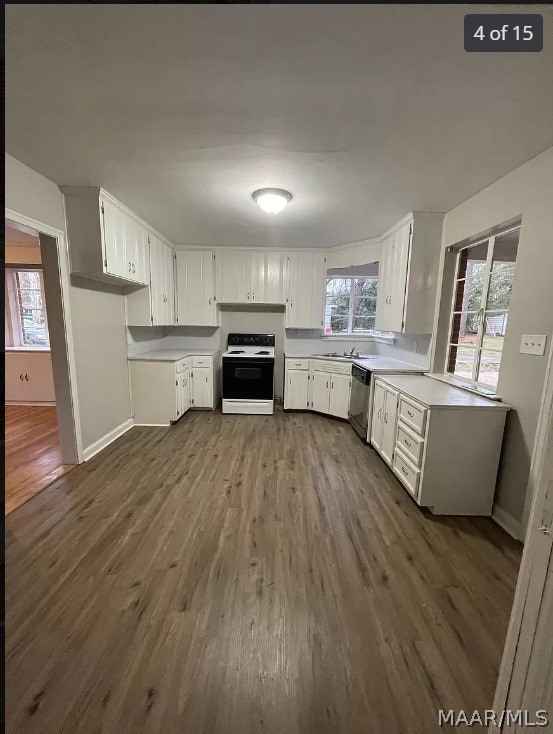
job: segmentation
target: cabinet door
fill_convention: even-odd
[[[183,409],[183,413],[186,413],[190,409],[192,396],[191,393],[191,370],[185,370],[181,375],[182,403]]]
[[[133,266],[133,279],[142,284],[149,285],[150,281],[149,254],[149,237],[148,232],[139,222],[134,222],[134,255],[132,260]]]
[[[388,326],[389,320],[389,291],[390,275],[393,264],[394,239],[393,241],[393,235],[386,238],[382,244],[382,254],[379,263],[377,302],[375,325],[376,329],[384,331],[390,330]]]
[[[165,266],[164,273],[165,316],[165,325],[171,325],[175,324],[176,315],[175,314],[175,283],[174,279],[175,259],[175,254],[171,247],[164,245]]]
[[[209,251],[181,251],[176,253],[176,287],[177,321],[178,325],[211,326],[217,326],[217,315],[214,290],[215,286],[214,280],[213,253]]]
[[[109,274],[129,279],[130,275],[130,268],[126,256],[125,233],[125,216],[120,209],[108,200],[102,200],[101,206],[103,230],[104,258],[104,271]]]
[[[347,375],[338,375],[330,374],[330,381],[329,413],[334,416],[347,419],[349,409],[351,385],[351,377]]]
[[[266,263],[266,283],[265,298],[267,303],[276,304],[284,304],[286,295],[285,292],[284,263],[285,255],[280,252],[270,252],[265,255]]]
[[[320,372],[314,371],[312,377],[312,387],[311,406],[313,410],[323,413],[329,413],[330,391],[330,381],[331,377],[330,373]]]
[[[411,226],[409,223],[396,231],[394,239],[392,274],[391,280],[388,285],[389,297],[388,305],[387,330],[398,332],[403,331],[404,321],[404,311],[408,269],[410,252]]]
[[[183,414],[184,412],[184,395],[183,378],[183,374],[176,374],[176,417],[177,421]]]
[[[250,276],[249,291],[251,302],[263,303],[267,302],[266,292],[267,290],[267,262],[266,255],[261,252],[253,252],[248,254],[249,266],[249,278]]]
[[[154,235],[150,235],[150,241],[151,293],[152,325],[163,325],[166,317],[165,295],[166,273],[165,244]]]
[[[213,380],[211,368],[194,368],[192,371],[192,403],[195,408],[213,408]]]
[[[291,328],[305,328],[310,329],[323,327],[323,318],[324,268],[325,259],[317,253],[303,252],[296,252],[288,254],[288,284],[286,318],[286,327]]]
[[[216,295],[218,303],[250,303],[250,260],[248,252],[237,250],[221,251],[216,252]]]
[[[394,390],[385,387],[383,412],[382,437],[380,451],[382,457],[390,466],[392,463],[393,455],[395,444],[397,417],[398,393]]]
[[[284,405],[285,409],[307,409],[309,398],[309,380],[309,372],[306,370],[287,370],[286,376],[285,395]]]
[[[385,389],[381,382],[375,382],[373,402],[371,433],[371,443],[380,453],[381,451],[383,428],[383,420],[385,393]]]

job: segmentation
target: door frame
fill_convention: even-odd
[[[548,482],[545,472],[546,459],[553,428],[553,348],[550,344],[546,376],[540,406],[536,439],[533,450],[528,487],[531,505],[527,527],[524,548],[507,635],[494,699],[493,710],[498,713],[506,709],[513,700],[520,702],[524,689],[525,678],[533,651],[533,642],[549,565],[551,561],[551,540],[552,528],[545,532],[541,530],[543,514]],[[500,734],[504,729],[492,724],[488,730],[490,734]]]
[[[60,422],[66,427],[67,431],[60,431],[60,440],[65,463],[72,463],[79,464],[83,462],[82,435],[77,387],[75,354],[73,336],[70,301],[70,277],[69,254],[65,232],[13,210],[5,208],[5,218],[23,226],[36,230],[39,234],[43,234],[54,238],[56,242],[60,292],[62,309],[67,364],[68,368],[66,376],[71,405],[70,410],[66,410],[63,404],[59,405],[56,399],[56,406]],[[69,445],[68,434],[72,437],[72,445]],[[75,461],[65,461],[72,457]]]

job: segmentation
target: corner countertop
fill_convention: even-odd
[[[483,408],[507,411],[511,407],[504,403],[477,395],[429,376],[421,375],[386,375],[383,379],[386,383],[430,408],[439,408],[443,407],[454,408]]]
[[[369,370],[375,373],[425,373],[426,369],[404,361],[388,357],[384,357],[376,355],[369,355],[351,360],[340,357],[332,357],[315,354],[286,353],[284,358],[291,359],[315,359],[351,363]]]
[[[170,362],[176,362],[184,358],[191,356],[203,356],[212,357],[218,354],[221,350],[206,349],[202,348],[196,349],[167,349],[150,351],[140,354],[127,356],[129,361],[147,361]]]

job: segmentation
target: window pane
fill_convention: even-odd
[[[348,324],[348,316],[339,315],[332,313],[330,319],[330,324],[332,333],[342,333],[347,332]]]
[[[475,311],[482,307],[482,301],[485,279],[486,263],[489,243],[487,241],[478,245],[461,250],[459,255],[458,278],[463,280],[458,280],[454,309],[461,311]]]
[[[375,323],[375,317],[373,316],[354,315],[353,320],[353,331],[366,331],[374,329]]]
[[[484,348],[481,353],[477,380],[487,385],[493,386],[495,389],[497,386],[501,357],[501,351],[491,351]]]
[[[19,288],[27,288],[41,290],[40,275],[38,271],[17,271],[17,279]]]
[[[367,298],[363,297],[354,299],[353,309],[355,314],[362,316],[374,316],[376,312],[376,298]]]
[[[22,309],[21,314],[21,327],[24,345],[29,346],[35,345],[44,346],[48,346],[48,336],[46,328],[44,311],[38,310]]]
[[[367,278],[365,279],[358,279],[360,282],[360,290],[359,294],[364,297],[370,297],[376,299],[377,295],[378,280],[375,278]]]
[[[475,345],[476,343],[478,328],[478,314],[474,312],[470,313],[464,312],[453,314],[450,342],[469,345]]]
[[[43,303],[42,294],[40,291],[30,290],[20,290],[20,302],[22,307],[27,308],[43,308],[44,304]]]
[[[344,295],[349,295],[351,286],[351,278],[328,278],[327,281],[327,295],[330,296],[343,294]]]
[[[511,293],[514,276],[519,234],[519,230],[516,230],[496,238],[494,249],[489,289],[486,309],[508,309],[510,304]]]
[[[472,380],[476,354],[476,349],[472,347],[460,346],[450,346],[449,350],[447,371],[459,377]]]

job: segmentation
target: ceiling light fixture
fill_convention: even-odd
[[[292,198],[291,193],[283,189],[271,188],[266,188],[254,191],[252,197],[265,212],[272,214],[276,214],[280,213]]]

